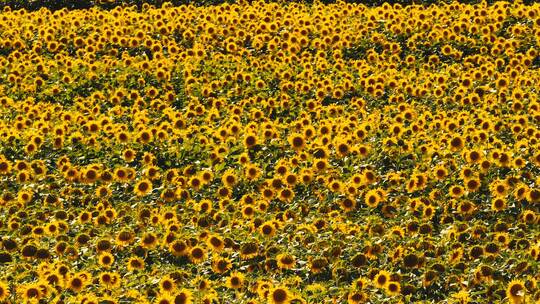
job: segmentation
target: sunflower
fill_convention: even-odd
[[[356,207],[356,200],[355,198],[358,192],[358,187],[354,184],[349,183],[345,185],[344,186],[345,190],[344,188],[345,195],[348,195],[347,199],[352,201],[347,202],[343,202],[346,200],[342,200],[340,203],[341,207],[347,211],[353,210],[348,208],[355,207]],[[353,207],[348,204],[354,201],[354,207]],[[342,204],[345,203],[345,205]]]
[[[233,187],[238,181],[238,179],[235,173],[231,170],[228,170],[223,174],[221,179],[223,184],[227,187]]]
[[[490,190],[493,196],[498,197],[504,197],[508,194],[509,190],[509,187],[504,181],[500,180],[496,180],[490,184]]]
[[[370,185],[376,182],[377,180],[377,176],[375,172],[373,170],[369,169],[367,170],[365,170],[362,174],[362,183],[365,185]]]
[[[306,143],[305,139],[303,135],[298,133],[293,133],[295,134],[291,134],[288,138],[288,140],[292,148],[297,151],[300,151],[305,147]]]
[[[273,221],[268,221],[264,223],[259,227],[259,232],[266,237],[268,237],[270,238],[274,236],[276,232],[276,228]]]
[[[509,234],[505,232],[496,232],[494,236],[494,240],[501,244],[502,245],[507,246],[510,241]]]
[[[19,287],[18,292],[19,294],[19,289],[22,296],[23,300],[24,299],[28,302],[41,299],[43,296],[43,294],[40,287],[36,284],[29,284],[27,285],[23,285]]]
[[[112,193],[111,189],[108,188],[108,186],[104,185],[101,186],[95,189],[95,195],[100,198],[104,198],[109,197]]]
[[[78,276],[73,276],[68,280],[67,287],[73,291],[76,292],[80,292],[85,286],[85,280],[84,280]]]
[[[211,235],[211,236],[206,238],[207,245],[211,247],[214,251],[218,252],[222,251],[225,247],[225,244],[223,240],[217,235]]]
[[[309,264],[310,271],[315,274],[319,273],[328,265],[328,261],[326,258],[322,257],[318,258],[310,259]]]
[[[211,213],[213,209],[213,205],[212,201],[207,199],[202,199],[196,206],[196,210],[200,212],[201,213]]]
[[[153,233],[149,232],[149,233],[144,234],[140,241],[140,243],[142,247],[147,249],[151,249],[155,248],[158,242],[158,240],[157,236]]]
[[[193,296],[191,291],[187,289],[183,288],[175,294],[173,301],[174,304],[191,304]]]
[[[161,294],[173,294],[176,289],[176,284],[174,280],[174,279],[169,276],[166,276],[162,278],[159,283],[159,287]]]
[[[182,256],[187,256],[189,253],[189,247],[184,240],[173,240],[169,245],[169,250],[173,255],[177,257]]]
[[[189,180],[188,184],[192,189],[199,190],[200,186],[201,188],[202,183],[201,179],[197,176],[192,176]]]
[[[137,135],[137,141],[144,144],[148,144],[152,139],[153,138],[152,133],[147,130],[141,130]]]
[[[519,183],[519,184],[515,186],[515,191],[514,189],[513,194],[517,200],[521,200],[525,199],[528,192],[529,191],[529,187],[525,184]]]
[[[236,272],[232,272],[226,280],[226,286],[231,289],[240,289],[243,287],[245,279],[245,275],[243,273],[235,271]]]
[[[60,277],[57,273],[52,273],[48,274],[45,274],[45,279],[49,286],[53,287],[53,288],[58,285],[61,284]]]
[[[455,185],[451,187],[450,186],[449,193],[452,198],[459,198],[464,195],[465,192],[463,187],[458,185]]]
[[[255,214],[256,211],[255,210],[253,206],[247,205],[249,206],[244,206],[241,211],[244,218],[252,218]]]
[[[524,210],[521,216],[521,219],[526,223],[531,224],[535,223],[537,217],[535,212],[532,210]]]
[[[388,285],[390,278],[390,273],[386,271],[382,270],[380,271],[379,271],[377,275],[374,277],[373,282],[377,288],[386,288],[387,284]]]
[[[539,203],[540,201],[540,190],[538,189],[530,189],[527,194],[526,198],[528,202],[535,203]]]
[[[145,263],[143,259],[139,257],[130,257],[127,263],[127,267],[128,271],[130,271],[143,270],[145,267]]]
[[[19,192],[17,196],[18,201],[23,204],[27,204],[31,201],[33,197],[33,193],[32,191],[27,189],[28,190],[24,190],[20,191]]]
[[[198,264],[202,262],[206,259],[206,251],[200,246],[196,246],[192,248],[191,248],[189,252],[189,258],[192,262],[193,263]]]
[[[474,171],[473,170],[473,169],[468,166],[466,166],[462,168],[459,175],[461,179],[465,180],[473,178]]]
[[[154,301],[153,304],[172,304],[174,303],[174,299],[171,295],[167,294],[161,294],[163,295],[159,295]]]
[[[3,301],[7,299],[10,295],[10,291],[8,286],[5,282],[1,281],[0,282],[0,301]]]
[[[249,133],[244,136],[244,145],[249,149],[251,149],[255,147],[258,143],[258,138],[255,134],[251,134]]]
[[[257,179],[260,177],[261,173],[261,172],[260,168],[253,164],[247,164],[244,169],[244,174],[247,179],[252,181]]]
[[[204,183],[206,184],[212,181],[214,177],[214,175],[212,171],[208,170],[202,170],[204,171],[200,172],[200,176],[203,182]]]
[[[30,155],[34,153],[35,153],[38,148],[34,143],[30,143],[25,146],[25,150],[26,154]]]
[[[152,189],[152,184],[149,180],[145,179],[140,181],[135,185],[134,189],[134,193],[138,196],[140,197],[145,195],[151,191]]]
[[[166,202],[169,203],[174,201],[176,197],[176,193],[175,193],[174,189],[163,189],[160,195],[160,198]]]
[[[99,178],[99,174],[95,168],[94,168],[91,167],[84,170],[81,175],[82,177],[83,182],[88,183],[92,183],[96,182]]]
[[[285,287],[281,287],[277,286],[275,287],[270,289],[268,293],[267,298],[268,303],[273,304],[281,304],[290,303],[291,299],[291,296],[289,291]]]
[[[330,154],[330,152],[327,148],[326,146],[322,146],[315,148],[312,154],[315,159],[323,159],[327,158]]]
[[[523,281],[519,280],[512,280],[508,285],[506,291],[506,295],[510,302],[510,303],[515,304],[522,304],[525,297],[525,294],[526,290]]]
[[[523,158],[519,157],[517,157],[513,159],[513,165],[512,163],[513,168],[520,169],[521,169],[526,166],[526,162]]]
[[[462,137],[460,136],[454,136],[450,141],[450,149],[453,151],[458,151],[464,148],[464,141]]]
[[[500,249],[498,244],[493,242],[488,242],[490,243],[485,244],[484,250],[488,255],[495,256],[499,253]]]
[[[368,284],[368,280],[365,278],[362,277],[355,280],[351,283],[351,286],[352,290],[360,291],[366,288]]]
[[[447,170],[444,166],[440,165],[437,165],[433,170],[433,174],[436,179],[439,180],[439,181],[444,179],[448,175],[448,171]]]
[[[363,303],[367,301],[368,297],[364,292],[354,290],[349,292],[348,291],[347,302],[349,304],[358,304]]]
[[[507,200],[501,197],[497,197],[492,200],[491,207],[492,210],[498,212],[506,209],[507,207]]]
[[[472,178],[465,181],[465,188],[470,192],[475,192],[480,188],[481,184],[481,183],[480,179],[476,178]]]
[[[474,212],[475,208],[475,206],[471,201],[465,200],[466,201],[461,201],[458,206],[458,212],[461,214],[471,214]]]
[[[120,246],[126,246],[133,242],[134,238],[134,235],[132,231],[125,229],[123,230],[122,230],[117,234],[115,242]]]
[[[145,169],[145,175],[148,179],[153,180],[159,180],[161,176],[161,172],[160,168],[154,165],[151,165]]]
[[[342,191],[343,186],[341,182],[337,180],[331,180],[333,181],[328,181],[327,188],[331,190],[332,192],[337,193],[341,193]]]
[[[18,183],[25,183],[33,179],[29,171],[25,170],[18,172],[17,175],[16,179]],[[77,176],[76,178],[72,179],[71,180],[72,181],[74,181],[79,177]],[[70,180],[67,178],[66,179]]]
[[[128,163],[130,163],[134,161],[136,157],[136,152],[132,149],[126,149],[122,152],[122,156],[124,160]]]
[[[375,189],[371,189],[366,193],[364,201],[366,204],[368,206],[372,208],[378,207],[377,206],[381,200],[381,198],[378,191]]]
[[[253,258],[257,256],[259,251],[259,245],[255,242],[245,242],[240,248],[240,255],[241,259],[245,259],[244,260]]]
[[[391,281],[386,285],[385,289],[387,294],[391,296],[395,296],[400,294],[401,289],[401,285],[397,282]]]
[[[339,156],[342,157],[346,156],[347,155],[351,152],[351,148],[347,142],[346,141],[342,141],[336,145],[336,149]]]
[[[463,289],[458,292],[451,295],[451,296],[456,302],[457,303],[462,303],[464,304],[469,303],[470,299],[470,297],[469,292],[465,289]]]
[[[212,262],[212,270],[216,273],[224,273],[231,269],[232,268],[232,264],[230,260],[226,258],[220,258],[214,258]]]
[[[99,263],[99,265],[105,268],[109,268],[113,264],[115,259],[113,255],[108,252],[104,252],[102,253],[101,253],[98,259]]]
[[[117,288],[121,285],[121,279],[119,274],[112,272],[105,272],[100,274],[99,280],[102,285],[103,285],[105,289],[109,289],[109,290]]]
[[[434,206],[430,205],[426,206],[425,206],[423,210],[423,217],[427,219],[431,219],[434,215],[435,214],[435,210]]]
[[[277,254],[276,261],[277,259],[277,264],[280,269],[291,269],[295,266],[296,262],[296,260],[294,256],[286,253],[282,253],[278,255]]]
[[[114,178],[116,181],[123,182],[129,181],[130,178],[129,177],[128,170],[127,172],[126,168],[116,168],[114,171]],[[77,172],[76,174],[78,174]]]
[[[191,285],[194,286],[200,291],[210,290],[211,286],[211,282],[207,279],[202,276],[198,276],[191,280]]]
[[[288,188],[284,188],[279,191],[279,195],[278,198],[282,201],[287,202],[291,202],[293,199],[295,195],[295,193],[292,189]]]
[[[438,277],[438,273],[432,270],[429,270],[425,272],[422,281],[422,285],[425,287],[427,287],[431,285]]]
[[[538,244],[536,245],[531,247],[529,251],[529,255],[531,256],[533,260],[538,260],[540,257],[540,244]]]
[[[11,163],[7,160],[0,157],[0,175],[6,175],[10,173],[11,169]]]

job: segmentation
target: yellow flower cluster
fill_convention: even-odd
[[[112,9],[14,11],[4,7],[0,21],[0,303],[276,303],[538,303],[540,295],[537,283],[540,277],[540,4],[525,5],[518,1],[489,4],[385,5],[373,7],[339,1],[332,4],[241,2],[209,6],[119,7]]]

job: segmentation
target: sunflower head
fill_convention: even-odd
[[[10,293],[9,287],[6,282],[2,281],[0,281],[0,301],[3,301],[9,297]]]
[[[524,283],[520,280],[512,280],[508,285],[506,291],[506,295],[510,302],[510,303],[515,304],[519,304],[523,303],[526,291]]]
[[[382,270],[378,273],[376,274],[373,280],[374,285],[379,288],[386,288],[390,280],[390,273],[386,271]]]
[[[393,296],[399,295],[401,290],[401,285],[397,282],[391,281],[386,285],[385,289],[388,295]]]
[[[243,273],[234,271],[236,272],[232,272],[228,278],[226,280],[226,286],[231,289],[240,289],[243,287],[245,279],[245,275]]]
[[[268,292],[268,303],[275,304],[279,304],[290,303],[291,297],[290,293],[287,288],[278,286],[273,288]]]

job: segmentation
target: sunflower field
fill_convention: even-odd
[[[213,303],[334,303],[540,303],[540,4],[506,1],[466,3],[438,1],[434,4],[395,4],[369,5],[343,2],[233,1],[201,5],[187,4],[92,6],[85,9],[17,9],[2,5],[0,16],[0,303],[160,304]]]

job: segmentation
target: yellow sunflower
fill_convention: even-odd
[[[5,300],[10,296],[10,292],[9,287],[5,282],[1,281],[0,282],[0,301],[4,301]]]
[[[526,291],[524,283],[520,280],[512,280],[508,285],[506,291],[506,295],[510,302],[510,303],[515,304],[519,304],[523,303],[525,297],[525,293]]]
[[[268,293],[268,303],[273,304],[281,304],[290,303],[291,297],[290,293],[287,288],[276,286],[278,287],[271,288],[269,292]]]
[[[227,277],[226,282],[226,286],[231,289],[240,289],[243,287],[245,279],[245,275],[243,273],[235,271],[231,273],[229,277]]]

